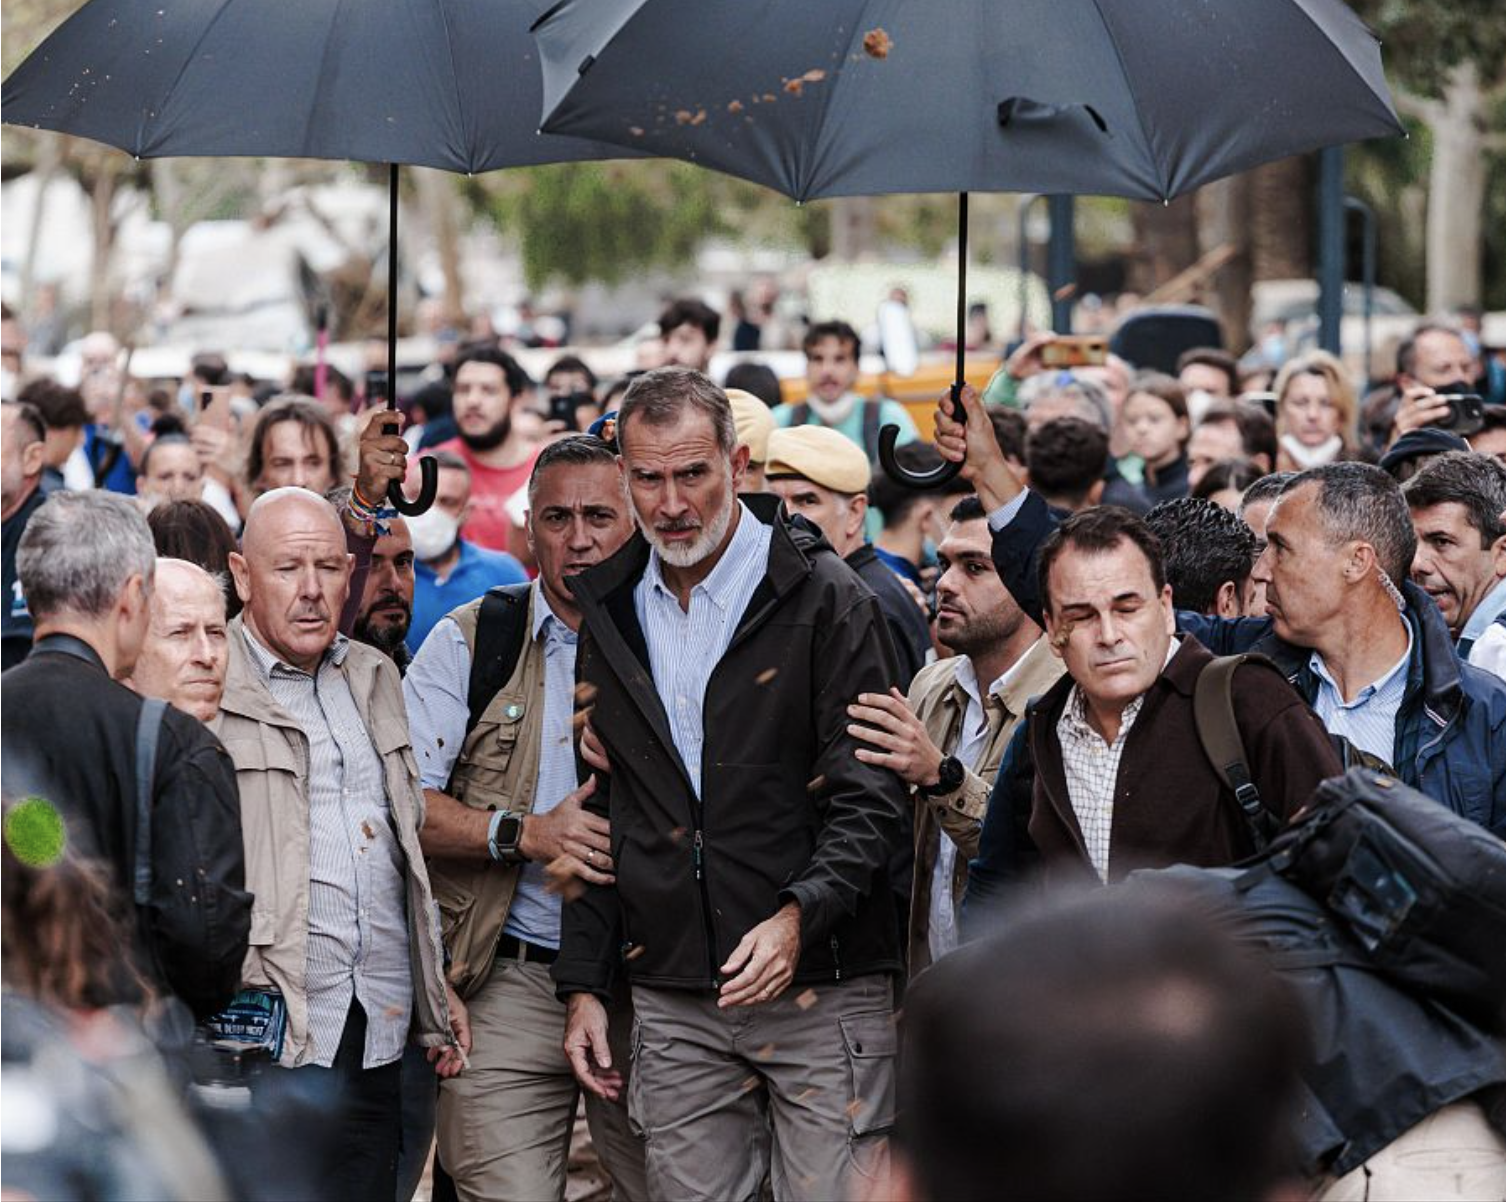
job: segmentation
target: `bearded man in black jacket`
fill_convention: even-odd
[[[736,497],[747,462],[724,394],[697,372],[672,368],[646,373],[628,391],[617,418],[622,468],[641,533],[612,558],[572,580],[585,619],[576,663],[582,697],[609,767],[593,797],[610,819],[615,885],[593,885],[565,907],[555,985],[570,1006],[565,1045],[582,1086],[608,1097],[621,1087],[607,1048],[605,1002],[618,972],[630,979],[636,1017],[630,1110],[646,1134],[649,1187],[657,1198],[754,1197],[767,1165],[766,1129],[773,1132],[772,1181],[776,1200],[843,1197],[849,1171],[872,1172],[883,1155],[893,1115],[894,1026],[891,976],[902,967],[886,867],[902,828],[905,788],[892,772],[861,763],[845,707],[861,692],[885,692],[896,671],[885,620],[872,593],[811,526],[780,516],[776,497]]]

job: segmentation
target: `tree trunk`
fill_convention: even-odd
[[[27,319],[33,316],[36,261],[40,248],[44,216],[46,212],[46,196],[49,186],[61,165],[63,154],[63,139],[56,137],[45,137],[40,140],[36,165],[33,172],[36,188],[19,279],[19,297],[23,314]]]
[[[1250,249],[1250,217],[1252,182],[1247,173],[1206,184],[1195,195],[1199,251],[1205,255],[1224,246],[1235,247],[1235,256],[1215,272],[1208,286],[1206,300],[1218,315],[1224,332],[1226,349],[1241,355],[1250,345],[1252,263]]]
[[[1198,259],[1198,242],[1193,197],[1183,196],[1166,205],[1143,201],[1130,207],[1135,244],[1127,271],[1127,289],[1141,294],[1150,293]]]
[[[89,190],[92,207],[93,252],[90,275],[90,330],[109,330],[112,323],[112,294],[110,272],[116,228],[112,212],[116,195],[119,170],[115,154],[101,156]]]
[[[842,261],[851,262],[872,257],[876,247],[877,217],[874,198],[867,195],[834,199],[831,203],[831,244],[833,256]]]
[[[1429,124],[1433,140],[1426,225],[1426,305],[1428,312],[1443,313],[1461,305],[1479,303],[1482,293],[1483,251],[1483,218],[1486,188],[1486,162],[1484,132],[1487,122],[1486,105],[1474,63],[1466,61],[1450,70],[1443,85],[1441,105],[1429,106]]]
[[[460,264],[459,237],[456,209],[456,200],[451,176],[436,169],[416,168],[412,173],[429,230],[434,238],[444,282],[443,302],[446,322],[463,325],[465,314],[464,287]]]
[[[1250,246],[1252,280],[1263,280],[1304,278],[1312,275],[1312,229],[1314,217],[1314,197],[1311,164],[1306,157],[1293,157],[1264,165],[1251,172]]]

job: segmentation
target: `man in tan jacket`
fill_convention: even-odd
[[[282,1068],[331,1074],[342,1105],[337,1132],[309,1132],[319,1147],[322,1198],[392,1198],[400,1139],[400,1058],[410,1035],[434,1052],[441,1076],[460,1071],[469,1039],[462,1008],[447,1001],[437,918],[418,839],[423,807],[396,668],[388,658],[337,633],[337,620],[348,591],[351,566],[341,521],[327,501],[301,488],[267,492],[250,508],[241,550],[229,562],[245,609],[229,627],[229,667],[216,730],[235,764],[245,845],[247,886],[254,894],[249,950],[243,972],[243,1003],[273,1015],[267,1042]]]
[[[511,586],[499,609],[486,609],[484,598],[455,610],[434,627],[412,662],[403,684],[430,817],[422,835],[442,916],[451,982],[468,1003],[475,1037],[471,1069],[441,1084],[437,1129],[440,1161],[462,1200],[561,1199],[579,1089],[562,1048],[566,1014],[549,975],[559,944],[562,897],[585,882],[610,883],[612,870],[607,820],[582,808],[595,782],[578,787],[573,731],[576,705],[575,644],[581,619],[568,578],[607,558],[626,542],[633,528],[613,451],[600,439],[583,434],[552,443],[539,454],[529,482],[526,533],[541,573],[532,586]],[[642,1145],[628,1128],[625,1105],[588,1095],[586,1111],[594,1146],[619,1198],[647,1198]],[[512,669],[489,698],[472,694],[473,662],[499,645],[477,631],[489,622],[511,628]],[[619,1065],[627,1063],[627,1015],[614,1015],[613,1034],[622,1044]]]
[[[1025,616],[1001,582],[990,558],[991,536],[980,501],[968,495],[950,510],[950,525],[937,551],[942,574],[937,581],[937,639],[955,655],[926,666],[915,676],[907,696],[864,694],[850,709],[856,735],[874,748],[857,750],[858,759],[894,769],[912,788],[915,801],[915,866],[909,926],[908,969],[911,977],[958,945],[956,914],[965,886],[968,861],[977,854],[981,826],[1000,761],[1030,698],[1045,691],[1062,675],[1062,663],[1052,654],[1039,627]]]

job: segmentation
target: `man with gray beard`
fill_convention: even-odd
[[[618,411],[620,461],[640,533],[612,558],[571,580],[584,620],[577,657],[579,691],[610,769],[586,803],[608,816],[615,884],[590,884],[564,909],[555,984],[569,1005],[564,1047],[584,1088],[610,1098],[622,1088],[607,1040],[606,1000],[619,973],[629,979],[636,1018],[630,1113],[645,1134],[649,1193],[656,1198],[749,1198],[760,1190],[772,1127],[772,1185],[776,1200],[844,1197],[849,1170],[871,1175],[884,1156],[893,1114],[894,1033],[891,977],[901,966],[887,866],[900,831],[906,790],[892,770],[860,761],[845,707],[861,693],[883,693],[895,674],[893,649],[875,597],[816,532],[782,518],[776,497],[736,496],[748,464],[726,396],[697,371],[667,367],[637,378]]]

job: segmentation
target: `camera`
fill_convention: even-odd
[[[1471,393],[1439,394],[1436,399],[1448,402],[1448,416],[1443,420],[1434,424],[1440,428],[1448,430],[1464,438],[1478,434],[1484,427],[1485,416],[1483,399],[1479,395]]]

